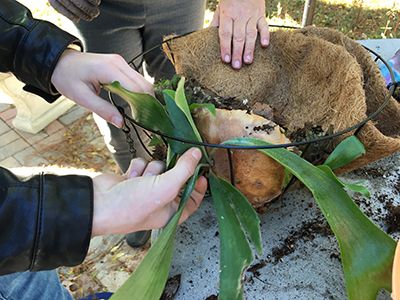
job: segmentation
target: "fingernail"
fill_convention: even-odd
[[[147,177],[148,176],[153,176],[155,175],[151,172],[145,172],[147,173],[143,175]]]
[[[246,55],[245,57],[245,61],[246,63],[250,63],[251,61],[251,55]]]
[[[198,148],[194,148],[196,149],[193,149],[191,153],[193,157],[197,160],[201,160],[200,159],[202,155],[201,152]]]
[[[263,46],[268,46],[269,42],[269,40],[265,38],[264,39],[263,38],[261,42]]]
[[[238,69],[239,67],[240,69],[240,62],[241,61],[238,60],[234,61],[233,67]]]
[[[111,120],[111,123],[120,128],[121,128],[123,124],[123,120],[121,116],[113,116]]]
[[[226,54],[224,57],[224,61],[227,63],[231,62],[230,61],[230,55]]]

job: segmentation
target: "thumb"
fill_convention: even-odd
[[[202,155],[201,151],[197,148],[191,148],[184,153],[178,160],[174,168],[159,176],[159,182],[160,186],[168,185],[168,196],[164,199],[174,199],[178,194],[182,187],[193,174],[197,166],[200,161]]]
[[[194,147],[185,152],[178,160],[174,168],[165,174],[167,174],[172,177],[175,177],[181,186],[192,176],[202,156],[201,152],[198,148]]]

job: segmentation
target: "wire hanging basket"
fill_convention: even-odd
[[[394,94],[398,84],[395,80],[395,76],[391,67],[383,57],[374,51],[365,46],[363,46],[374,58],[374,62],[381,62],[388,70],[392,82],[387,86],[388,90],[385,96],[384,100],[376,110],[368,115],[365,119],[345,129],[335,132],[316,137],[288,143],[267,145],[263,146],[242,146],[226,144],[218,144],[196,141],[169,135],[165,133],[151,129],[139,123],[126,113],[123,108],[117,105],[111,92],[108,93],[110,102],[116,106],[124,118],[124,128],[122,129],[125,134],[126,138],[131,154],[134,156],[136,152],[134,145],[134,139],[132,135],[134,133],[141,146],[150,157],[154,158],[153,154],[141,137],[140,131],[150,138],[150,133],[160,136],[162,140],[166,145],[168,139],[194,146],[201,146],[209,148],[222,149],[226,150],[229,166],[230,180],[233,185],[235,184],[234,171],[234,167],[232,157],[232,150],[248,150],[269,149],[297,147],[306,145],[306,149],[301,153],[303,157],[308,148],[308,145],[330,140],[349,133],[356,136],[366,123],[376,118],[385,108],[389,103]],[[129,63],[136,71],[138,68],[134,63],[135,60],[152,51],[159,48],[163,44],[180,37],[193,33],[191,32],[178,36],[172,37],[138,55],[132,59]],[[301,29],[297,27],[277,25],[269,25],[272,27],[290,29]]]

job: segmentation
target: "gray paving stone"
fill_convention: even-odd
[[[0,147],[4,146],[18,139],[20,139],[20,136],[14,131],[10,130],[5,133],[1,135],[0,136]]]
[[[10,104],[4,103],[0,103],[0,112],[2,112],[8,110],[11,106]]]
[[[40,166],[44,165],[48,165],[50,163],[45,158],[41,157],[41,153],[34,148],[33,147],[29,147],[15,154],[14,156],[19,163],[23,166],[28,167]]]
[[[21,131],[16,130],[19,135],[26,141],[31,145],[33,145],[41,141],[49,136],[46,132],[42,131],[39,132],[35,134],[33,134]]]
[[[0,162],[0,166],[7,168],[11,168],[20,167],[22,166],[20,162],[13,157],[9,157],[1,161]]]
[[[0,135],[1,135],[10,130],[12,129],[2,120],[0,120]]]
[[[34,148],[40,151],[49,147],[49,146],[57,144],[63,141],[64,139],[65,130],[62,130],[58,131],[52,135],[45,138],[34,144],[33,145]]]
[[[66,125],[70,125],[71,124],[88,114],[89,112],[88,110],[80,106],[75,106],[65,114],[59,118],[59,120],[62,124]]]
[[[22,139],[18,139],[2,147],[0,147],[0,160],[3,160],[19,152],[24,149],[29,147],[29,144],[25,141]]]

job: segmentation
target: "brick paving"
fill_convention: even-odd
[[[90,115],[89,111],[79,106],[75,106],[58,119],[49,124],[48,126],[36,134],[27,133],[14,128],[12,121],[16,114],[16,110],[14,106],[10,104],[4,104],[0,103],[0,166],[9,168],[25,166],[28,167],[45,166],[53,164],[57,162],[57,158],[59,158],[63,155],[46,150],[66,142],[66,132],[76,124],[86,118]],[[103,144],[102,138],[97,130],[93,130],[93,140],[101,149]],[[86,122],[93,126],[92,119]],[[47,157],[51,154],[52,160]],[[86,130],[92,130],[91,128]]]
[[[50,135],[44,129],[37,134],[31,134],[15,129],[12,124],[12,120],[16,114],[16,110],[14,106],[9,104],[0,104],[0,166],[6,167],[8,168],[24,166],[39,166],[47,164],[47,160],[40,159],[41,154],[34,149],[33,145],[51,136],[54,132],[52,130]]]

